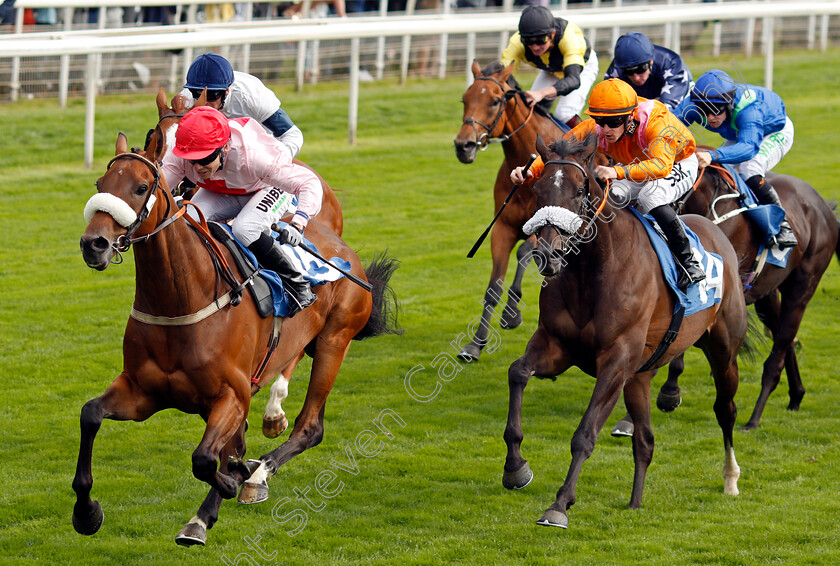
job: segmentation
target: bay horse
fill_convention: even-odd
[[[760,392],[751,416],[741,430],[751,430],[757,428],[769,397],[780,382],[782,368],[787,374],[789,399],[788,410],[798,411],[805,393],[801,379],[794,342],[805,311],[834,255],[840,258],[840,226],[832,208],[810,184],[796,177],[769,172],[767,177],[776,189],[799,244],[790,250],[785,268],[756,260],[765,236],[744,213],[730,174],[719,166],[707,167],[693,189],[683,200],[680,212],[705,216],[713,220],[730,240],[737,254],[746,303],[753,304],[759,318],[771,333],[773,345],[763,367]],[[684,362],[681,355],[671,363],[667,380],[660,389],[657,404],[661,410],[668,412],[675,409],[681,401],[678,379],[684,369]],[[619,422],[616,427],[626,431],[633,427]],[[757,263],[764,265],[756,270]]]
[[[345,277],[313,288],[319,299],[292,319],[261,318],[248,292],[238,304],[234,292],[238,279],[230,280],[232,260],[226,249],[218,250],[212,243],[202,222],[197,230],[189,226],[198,222],[183,213],[170,193],[156,163],[128,150],[125,135],[118,135],[115,155],[104,175],[97,180],[97,192],[85,206],[89,223],[79,243],[87,266],[104,271],[117,255],[134,243],[136,290],[132,311],[126,327],[123,346],[124,368],[102,395],[87,402],[81,410],[81,437],[78,464],[72,485],[77,497],[73,513],[74,528],[86,536],[96,533],[105,519],[100,504],[89,497],[92,488],[91,459],[94,439],[103,419],[143,421],[161,409],[172,408],[203,417],[207,427],[192,457],[193,476],[211,485],[209,493],[197,512],[175,539],[180,545],[205,544],[207,530],[216,522],[222,500],[235,497],[240,486],[258,472],[258,483],[247,483],[251,503],[267,499],[267,482],[290,458],[320,443],[323,437],[325,402],[352,341],[398,331],[396,327],[396,300],[388,282],[397,262],[382,255],[364,270],[357,255],[333,231],[313,218],[305,234],[325,257],[342,257],[350,263],[350,272],[374,285],[371,294]],[[279,371],[299,359],[303,351],[313,358],[306,399],[289,438],[257,461],[244,462],[246,421],[252,395],[270,383]]]
[[[501,142],[504,158],[497,175],[494,188],[494,212],[498,212],[513,186],[509,175],[514,168],[525,165],[533,151],[538,133],[547,141],[562,137],[564,133],[537,104],[532,111],[528,106],[521,89],[512,74],[513,64],[503,67],[499,61],[489,64],[483,71],[476,60],[471,66],[475,80],[462,96],[464,106],[463,123],[454,142],[457,157],[463,163],[473,163],[479,150],[486,150],[492,142]],[[523,321],[519,305],[523,275],[535,243],[533,238],[527,239],[521,228],[535,210],[535,197],[529,185],[525,184],[517,190],[494,225],[491,236],[492,271],[484,297],[481,322],[471,342],[461,349],[459,357],[467,361],[477,360],[487,341],[491,315],[503,295],[502,283],[505,277],[512,249],[519,240],[526,240],[517,250],[517,265],[513,282],[509,289],[507,301],[500,318],[501,327],[507,329],[517,328]]]
[[[524,390],[531,376],[553,379],[573,365],[596,379],[592,397],[571,440],[572,458],[568,474],[553,503],[544,513],[537,524],[567,528],[567,509],[576,502],[575,488],[584,462],[593,452],[598,434],[622,394],[636,426],[632,439],[635,469],[630,508],[641,506],[645,476],[653,454],[654,438],[650,420],[650,381],[654,371],[693,345],[701,347],[710,363],[717,391],[713,409],[724,438],[724,494],[737,495],[740,470],[735,458],[733,435],[736,413],[734,398],[738,384],[737,356],[747,331],[747,313],[737,269],[737,257],[725,235],[708,219],[691,214],[682,218],[699,237],[707,251],[720,255],[722,265],[715,259],[717,274],[698,284],[707,293],[714,293],[721,301],[684,318],[673,343],[663,339],[668,335],[676,300],[664,281],[657,258],[645,230],[631,210],[613,207],[594,175],[597,141],[593,134],[584,139],[566,138],[555,142],[550,149],[539,139],[536,147],[546,166],[534,187],[538,212],[524,227],[539,236],[535,259],[547,281],[541,291],[539,323],[522,356],[510,365],[508,376],[510,397],[507,423],[504,433],[507,450],[502,483],[507,489],[523,489],[534,476],[520,450],[523,437],[521,415]],[[660,344],[667,348],[656,362],[653,354]]]

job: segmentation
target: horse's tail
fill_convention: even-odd
[[[746,336],[738,355],[738,357],[753,363],[760,360],[760,348],[766,341],[766,336],[762,330],[763,325],[759,323],[759,319],[752,311],[748,311],[748,324]]]
[[[397,320],[399,307],[396,295],[389,284],[389,280],[399,265],[399,260],[386,257],[387,251],[375,256],[365,271],[368,282],[373,286],[372,293],[373,303],[370,316],[366,324],[354,338],[354,340],[360,340],[385,334],[402,334],[403,330],[399,328]]]

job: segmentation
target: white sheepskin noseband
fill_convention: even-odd
[[[530,235],[536,232],[544,226],[551,225],[555,226],[568,234],[572,234],[578,231],[583,224],[583,220],[580,216],[565,208],[557,206],[547,206],[538,210],[531,219],[526,222],[523,228],[525,234]]]
[[[86,204],[84,210],[84,219],[89,223],[97,212],[102,211],[112,216],[117,223],[126,228],[130,226],[137,219],[137,215],[133,209],[124,201],[115,195],[108,193],[97,193],[90,198]]]

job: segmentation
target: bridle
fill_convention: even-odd
[[[476,77],[475,81],[484,80],[491,81],[500,87],[503,92],[503,99],[506,104],[501,104],[497,113],[491,125],[487,125],[471,117],[464,119],[463,124],[472,126],[477,138],[477,143],[481,151],[488,149],[490,143],[498,143],[507,141],[527,125],[534,111],[534,106],[531,107],[528,116],[521,125],[515,128],[513,132],[493,138],[492,133],[496,128],[500,119],[505,111],[508,101],[513,97],[517,106],[519,101],[517,96],[521,91],[508,87],[493,77],[485,76],[482,77]],[[477,129],[476,124],[484,128],[487,132],[479,134]]]
[[[585,168],[578,161],[563,159],[553,159],[545,162],[544,165],[554,164],[557,165],[570,165],[576,167],[584,177],[584,187],[580,189],[583,193],[583,199],[577,213],[579,217],[584,218],[587,211],[592,209],[591,202],[590,177]],[[604,209],[609,191],[610,186],[608,184],[604,193],[604,197],[596,210],[590,216],[577,232],[579,235],[585,235]],[[551,224],[551,227],[562,237],[559,228]],[[567,250],[564,242],[563,247],[559,252],[563,253]]]
[[[126,234],[119,236],[112,245],[120,260],[113,263],[122,263],[122,252],[126,252],[132,244],[145,242],[152,236],[163,229],[184,214],[184,209],[179,210],[175,215],[169,216],[170,208],[170,203],[168,199],[164,199],[167,207],[164,216],[165,220],[156,226],[149,234],[136,238],[132,238],[133,234],[148,217],[156,202],[155,193],[159,190],[164,191],[160,185],[160,171],[157,165],[139,154],[129,152],[117,155],[108,163],[107,170],[119,159],[128,158],[139,160],[149,167],[154,177],[153,185],[148,192],[142,208],[135,221],[126,228]]]

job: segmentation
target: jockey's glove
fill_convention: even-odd
[[[303,235],[302,230],[293,224],[290,223],[285,225],[279,234],[278,241],[281,244],[287,243],[293,246],[298,246],[302,241]]]

